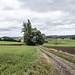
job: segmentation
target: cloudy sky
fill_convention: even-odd
[[[22,36],[23,34],[21,32],[22,27],[23,23],[23,22],[27,22],[27,19],[30,19],[31,23],[33,28],[35,28],[35,27],[43,33],[47,35],[68,35],[75,34],[75,0],[0,0],[0,37],[3,36]]]

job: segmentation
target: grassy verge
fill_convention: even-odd
[[[31,69],[27,70],[29,71],[24,74],[27,75],[58,75],[57,71],[55,70],[57,69],[55,69],[53,64],[50,60],[46,55],[42,54],[40,57],[33,62]]]
[[[71,54],[66,54],[63,52],[59,52],[55,50],[56,51],[48,49],[44,47],[41,47],[47,51],[52,53],[60,57],[62,57],[62,58],[67,60],[73,63],[75,63],[75,56],[69,55]]]
[[[37,58],[41,55],[41,52],[36,49],[36,48],[29,46],[13,47],[15,46],[11,47],[12,46],[8,47],[9,46],[5,47],[1,46],[3,47],[0,47],[0,71],[1,75],[13,75],[11,74],[16,75],[22,75],[22,73],[27,72],[25,71],[29,71],[27,70],[31,67],[31,63]]]

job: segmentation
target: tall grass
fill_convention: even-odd
[[[44,54],[43,54],[37,59],[36,59],[32,65],[32,69],[31,69],[24,75],[58,75],[58,74],[55,68],[54,67],[54,66],[51,60]]]

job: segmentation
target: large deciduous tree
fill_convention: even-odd
[[[43,34],[41,34],[41,32],[35,28],[34,29],[32,28],[30,20],[29,19],[27,23],[25,22],[23,22],[23,25],[22,32],[24,32],[24,36],[23,34],[24,39],[24,43],[26,43],[28,45],[42,45],[45,41],[45,35]]]

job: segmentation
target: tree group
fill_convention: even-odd
[[[21,40],[19,39],[17,40],[7,36],[3,36],[5,37],[0,38],[0,41],[6,41],[17,42],[21,42]]]
[[[24,32],[24,36],[23,34],[24,39],[24,43],[26,43],[28,45],[42,45],[45,41],[45,35],[40,32],[40,31],[35,28],[32,28],[30,20],[29,19],[27,23],[25,22],[23,22],[23,25],[22,32]]]

